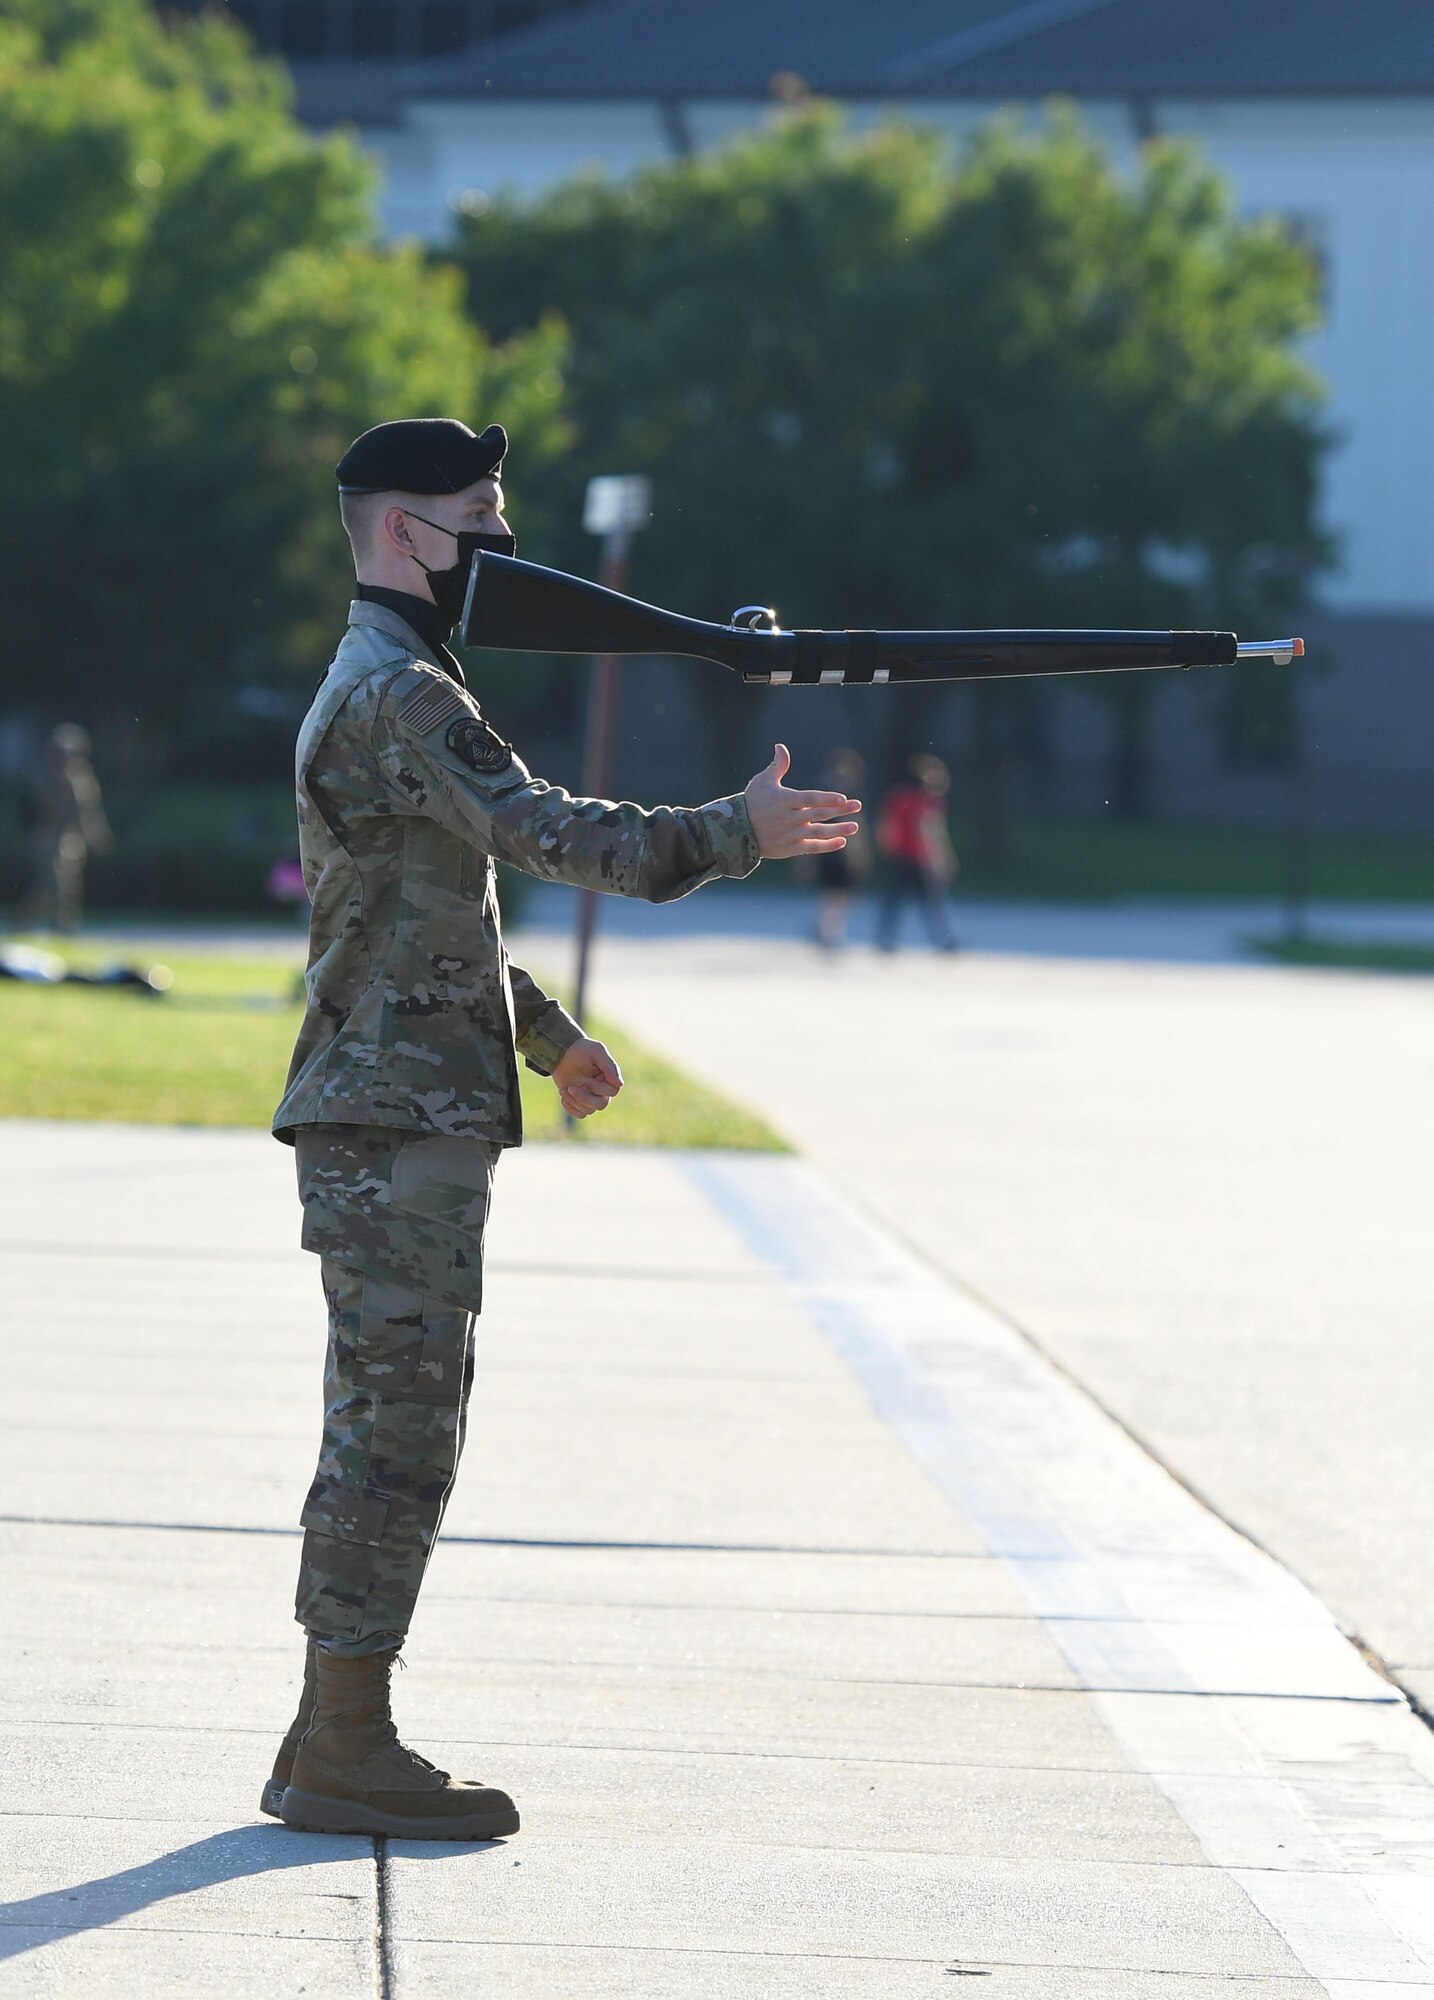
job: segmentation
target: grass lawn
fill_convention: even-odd
[[[1281,829],[1161,822],[1017,820],[1012,826],[1009,855],[1000,867],[983,866],[969,851],[969,832],[958,820],[953,832],[962,858],[961,892],[966,894],[1079,900],[1142,896],[1279,897],[1287,883],[1290,857],[1287,837]],[[1355,901],[1434,902],[1434,842],[1417,836],[1312,831],[1307,848],[1308,892],[1312,897]]]
[[[1243,940],[1250,950],[1267,959],[1286,964],[1343,969],[1422,974],[1434,974],[1434,945],[1400,940],[1356,939],[1308,935],[1290,938],[1280,936],[1250,937]]]
[[[267,1127],[280,1094],[300,1019],[295,964],[281,957],[194,951],[150,951],[140,944],[124,949],[125,961],[144,966],[160,960],[174,974],[171,991],[157,999],[137,990],[31,986],[0,979],[0,1117],[66,1118],[121,1122]],[[756,1116],[708,1089],[617,1030],[599,1021],[594,1030],[610,1045],[627,1084],[612,1108],[566,1130],[554,1086],[520,1065],[526,1136],[534,1140],[785,1150],[785,1142]],[[76,967],[87,968],[114,958],[114,951],[74,944],[62,954]]]

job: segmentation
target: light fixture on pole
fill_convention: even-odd
[[[643,475],[594,477],[587,484],[583,518],[584,530],[601,538],[600,581],[607,589],[625,591],[631,536],[647,525],[651,512],[651,481]],[[612,781],[612,759],[621,657],[610,653],[595,657],[591,677],[583,765],[583,792],[590,797],[607,797]],[[594,890],[579,890],[574,1016],[584,1024],[589,964],[598,897]]]

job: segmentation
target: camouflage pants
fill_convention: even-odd
[[[298,1622],[329,1651],[358,1655],[400,1644],[408,1627],[461,1457],[473,1370],[473,1322],[481,1300],[482,1240],[497,1149],[486,1144],[379,1128],[335,1127],[302,1128],[296,1135],[305,1247],[318,1251],[330,1314],[323,1438],[316,1474],[300,1518],[305,1531],[296,1604]]]

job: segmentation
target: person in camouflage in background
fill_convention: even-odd
[[[603,1109],[623,1086],[613,1057],[505,954],[494,869],[502,860],[539,878],[663,902],[718,878],[748,876],[762,858],[834,851],[856,830],[858,803],[836,793],[787,790],[785,747],[740,793],[690,810],[579,799],[534,777],[484,716],[448,646],[476,548],[512,551],[499,477],[508,439],[497,424],[478,434],[452,419],[384,423],[357,440],[338,465],[341,510],[359,581],[346,633],[299,733],[296,766],[301,857],[312,907],[306,1009],[274,1133],[295,1147],[305,1247],[319,1254],[330,1319],[322,1447],[306,1504],[296,1614],[309,1636],[303,1690],[260,1806],[295,1827],[456,1839],[516,1832],[519,1814],[506,1792],[441,1772],[400,1742],[389,1713],[389,1672],[406,1635],[462,1451],[491,1183],[500,1151],[522,1141],[517,1057],[553,1080],[566,1110],[581,1118]]]
[[[104,812],[99,783],[90,760],[91,742],[88,732],[75,724],[60,724],[50,735],[41,765],[30,780],[28,805],[33,869],[31,885],[17,917],[16,928],[75,933],[83,917],[85,865],[89,854],[109,854],[114,840]]]

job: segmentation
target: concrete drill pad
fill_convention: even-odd
[[[416,1744],[439,1738],[786,1755],[1068,1766],[1104,1770],[1129,1768],[1086,1696],[1078,1692],[809,1680],[786,1677],[726,1677],[717,1669],[682,1673],[557,1665],[477,1667],[435,1657],[421,1634],[412,1642],[413,1670],[400,1676],[394,1703],[401,1727]]]
[[[562,1539],[578,1528],[593,1539],[678,1540],[941,1551],[973,1549],[973,1539],[957,1515],[896,1439],[874,1425],[851,1386],[837,1381],[794,1385],[589,1380],[579,1384],[553,1377],[490,1378],[471,1412],[465,1474],[446,1519],[455,1532],[517,1533]],[[803,1476],[794,1481],[791,1468],[799,1457]]]
[[[1001,1761],[1030,1729],[1045,1733],[1050,1750],[1021,1761],[1071,1761],[1106,1766],[1121,1762],[1081,1692],[852,1678],[836,1662],[829,1673],[731,1672],[724,1664],[600,1663],[556,1659],[486,1660],[458,1651],[448,1655],[419,1638],[411,1647],[416,1670],[398,1676],[395,1703],[401,1724],[418,1747],[435,1735],[469,1736],[455,1716],[472,1718],[474,1736],[564,1742],[584,1741],[797,1751]],[[245,1649],[211,1644],[96,1643],[75,1637],[15,1650],[0,1698],[0,1720],[185,1725],[201,1728],[221,1716],[226,1725],[262,1730],[285,1726],[301,1659],[301,1639],[277,1615],[259,1642]]]
[[[739,1276],[760,1281],[766,1276],[757,1257],[710,1209],[680,1171],[676,1154],[586,1146],[531,1149],[504,1157],[494,1191],[494,1251],[511,1263],[545,1271],[553,1267],[620,1280],[628,1270],[688,1277],[701,1287],[714,1271],[727,1280]],[[622,1188],[620,1221],[613,1207],[593,1200],[594,1181],[611,1176]],[[562,1242],[554,1245],[553,1216],[562,1215]]]
[[[477,1608],[491,1601],[603,1605],[616,1608],[700,1607],[774,1611],[916,1615],[1029,1616],[1025,1598],[999,1563],[985,1556],[797,1551],[712,1547],[488,1546],[445,1537],[440,1543],[425,1584],[425,1601]]]
[[[476,1666],[494,1663],[626,1667],[646,1672],[718,1671],[728,1677],[835,1679],[856,1682],[925,1682],[930,1684],[1075,1687],[1078,1682],[1047,1634],[1027,1618],[919,1617],[662,1607],[639,1609],[527,1603],[512,1605],[490,1603],[465,1623],[460,1657]]]
[[[1002,1565],[986,1556],[830,1552],[692,1545],[506,1544],[464,1539],[447,1532],[440,1541],[425,1583],[423,1603],[451,1605],[445,1624],[453,1630],[488,1604],[582,1606],[618,1611],[675,1609],[912,1617],[1029,1618],[1027,1602]],[[137,1600],[136,1617],[162,1594],[202,1599],[222,1585],[236,1595],[264,1594],[272,1615],[275,1597],[292,1584],[299,1530],[249,1534],[136,1526],[99,1532],[91,1525],[0,1522],[0,1559],[8,1575],[24,1582],[23,1630],[37,1633],[56,1621],[73,1628],[104,1584],[118,1584]],[[223,1608],[216,1594],[211,1614]]]
[[[460,1657],[476,1665],[551,1663],[663,1670],[720,1667],[724,1673],[879,1681],[893,1679],[976,1685],[1076,1686],[1072,1672],[1046,1633],[1027,1616],[833,1613],[696,1606],[638,1606],[465,1599]],[[276,1637],[274,1610],[292,1590],[298,1542],[216,1536],[214,1560],[182,1582],[160,1575],[138,1582],[106,1627],[110,1648],[141,1649],[162,1634],[164,1645],[190,1653],[249,1649],[260,1636]],[[49,1642],[62,1648],[84,1618],[88,1591],[48,1583],[27,1604],[18,1629],[28,1650]]]
[[[13,2000],[137,2000],[277,2000],[277,1996],[309,1996],[314,2000],[372,1994],[375,1983],[375,1954],[372,1938],[274,1935],[263,1927],[263,1911],[255,1912],[255,1929],[235,1932],[214,1928],[198,1931],[138,1929],[117,1925],[74,1933],[29,1927],[0,1928],[0,1993]]]
[[[421,1669],[401,1677],[394,1703],[402,1732],[418,1749],[443,1740],[460,1762],[509,1744],[711,1754],[932,1763],[959,1770],[969,1765],[1060,1767],[1098,1771],[1129,1769],[1084,1697],[1076,1693],[784,1679],[727,1680],[719,1673],[698,1672],[679,1677],[652,1671],[555,1667],[441,1669],[427,1656]]]
[[[760,1830],[764,1846],[906,1850],[920,1848],[976,1855],[1190,1864],[1202,1861],[1201,1850],[1151,1781],[1133,1773],[824,1758],[557,1747],[541,1744],[454,1742],[424,1737],[421,1750],[454,1775],[499,1784],[517,1799],[527,1833],[572,1840],[723,1838],[736,1823]],[[0,1725],[0,1752],[12,1807],[30,1820],[66,1820],[83,1810],[87,1823],[118,1819],[189,1826],[197,1798],[219,1817],[258,1825],[257,1799],[288,1717],[271,1731],[152,1727]],[[163,1765],[163,1785],[154,1782],[156,1761]]]
[[[126,1647],[179,1648],[217,1655],[229,1649],[245,1653],[257,1643],[302,1645],[302,1636],[285,1618],[285,1600],[292,1597],[300,1540],[298,1530],[267,1535],[48,1525],[0,1524],[0,1560],[16,1587],[10,1631],[17,1645],[32,1653],[47,1646],[72,1652],[91,1639],[96,1606],[103,1603],[106,1641]]]
[[[247,1460],[237,1439],[193,1453],[188,1463],[176,1452],[167,1471],[160,1464],[149,1469],[130,1443],[97,1434],[83,1462],[65,1463],[51,1435],[17,1436],[0,1488],[0,1512],[11,1519],[76,1520],[121,1527],[131,1522],[199,1526],[214,1524],[245,1530],[292,1534],[312,1476],[320,1418],[315,1414],[312,1450],[283,1446],[282,1441],[259,1444]]]
[[[1427,1252],[1428,989],[1416,980],[1220,967],[972,957],[938,967],[909,952],[894,977],[944,1049],[940,1073],[886,1059],[893,965],[859,950],[842,961],[843,1008],[820,1004],[831,970],[787,942],[765,938],[744,960],[745,1004],[735,1006],[730,939],[642,943],[613,938],[603,947],[606,1002],[655,1046],[765,1108],[819,1164],[958,1280],[994,1300],[1200,1492],[1314,1586],[1338,1617],[1388,1660],[1434,1659],[1434,1554],[1424,1401],[1408,1392],[1425,1371],[1434,1269]],[[855,1083],[835,1097],[827,1085],[836,1063]]]
[[[440,1737],[424,1743],[427,1754],[456,1775],[480,1778],[512,1792],[523,1816],[524,1837],[595,1843],[669,1839],[696,1845],[758,1838],[764,1847],[915,1851],[1007,1858],[1202,1865],[1206,1857],[1154,1782],[1135,1773],[889,1761],[671,1752],[448,1743]]]
[[[256,1722],[241,1730],[212,1723],[128,1725],[107,1721],[48,1722],[0,1721],[0,1769],[4,1769],[7,1810],[26,1817],[142,1820],[151,1824],[192,1822],[197,1801],[218,1819],[237,1826],[262,1823],[256,1804],[297,1703],[299,1676],[295,1670],[288,1691],[274,1676],[271,1725]]]
[[[757,1281],[750,1262],[733,1282],[712,1275],[733,1265],[735,1239],[724,1224],[701,1229],[702,1204],[662,1186],[680,1175],[673,1161],[601,1161],[575,1154],[563,1166],[602,1164],[601,1177],[581,1176],[596,1222],[569,1272],[534,1278],[551,1236],[552,1204],[540,1170],[527,1195],[512,1181],[529,1238],[511,1269],[499,1274],[479,1339],[491,1342],[492,1364],[475,1398],[473,1442],[449,1526],[481,1539],[508,1533],[518,1541],[628,1542],[648,1546],[538,1550],[459,1540],[443,1553],[420,1612],[413,1671],[399,1680],[397,1707],[405,1735],[450,1765],[532,1790],[527,1834],[511,1846],[519,1878],[536,1852],[588,1851],[600,1857],[585,1875],[580,1859],[562,1863],[573,1884],[565,1951],[632,1941],[579,1928],[582,1915],[621,1907],[631,1892],[623,1869],[640,1871],[648,1919],[666,1921],[669,1903],[691,1931],[698,1855],[718,1847],[767,1877],[790,1862],[798,1877],[797,1917],[816,1922],[826,1909],[852,1928],[843,1947],[850,1958],[860,1932],[882,1950],[888,1916],[898,1932],[910,1929],[908,1905],[870,1890],[873,1868],[899,1863],[934,1908],[952,1901],[922,1864],[908,1867],[902,1837],[956,1843],[936,1864],[956,1863],[962,1902],[982,1915],[993,1893],[980,1868],[1015,1870],[1021,1915],[1038,1948],[1024,1953],[1018,1992],[1098,1993],[1092,1939],[1159,1930],[1182,1893],[1180,1877],[1201,1885],[1185,1897],[1177,1939],[1211,1922],[1204,1884],[1223,1883],[1214,1931],[1245,1951],[1244,1925],[1257,1937],[1275,1936],[1230,1872],[1259,1854],[1259,1840],[1245,1843],[1245,1806],[1267,1813],[1270,1795],[1305,1812],[1315,1844],[1292,1849],[1288,1892],[1307,1901],[1327,1877],[1303,1875],[1354,1825],[1343,1853],[1352,1892],[1397,1898],[1418,1885],[1407,1864],[1420,1855],[1413,1842],[1397,1866],[1368,1850],[1370,1825],[1396,1817],[1422,1781],[1371,1783],[1368,1748],[1332,1774],[1328,1741],[1312,1722],[1306,1729],[1307,1768],[1271,1776],[1281,1752],[1269,1729],[1249,1723],[1255,1769],[1229,1730],[1213,1747],[1229,1757],[1230,1795],[1205,1783],[1208,1764],[1174,1776],[1191,1779],[1191,1808],[1229,1844],[1224,1874],[1187,1864],[1193,1841],[1171,1808],[1171,1774],[1157,1781],[1166,1797],[1132,1773],[1101,1720],[1100,1701],[1079,1693],[952,1685],[942,1627],[983,1624],[1037,1633],[993,1592],[994,1571],[969,1567],[976,1540],[931,1479],[876,1426],[881,1446],[867,1453],[859,1435],[874,1422],[864,1394],[798,1310]],[[277,1462],[296,1440],[262,1412],[251,1428],[248,1474],[234,1466],[246,1504],[230,1525],[277,1530],[263,1536],[151,1537],[155,1571],[147,1586],[131,1554],[119,1587],[142,1608],[122,1634],[114,1631],[96,1650],[85,1598],[104,1603],[103,1563],[46,1577],[30,1546],[25,1566],[38,1609],[5,1706],[12,1716],[56,1715],[52,1736],[95,1744],[97,1723],[128,1723],[134,1734],[125,1756],[94,1756],[123,1816],[143,1760],[143,1736],[164,1747],[154,1764],[186,1786],[203,1781],[205,1745],[222,1735],[214,1754],[215,1804],[254,1827],[254,1795],[293,1705],[300,1643],[287,1615],[297,1538],[291,1525],[309,1468],[309,1450],[291,1477]],[[287,1393],[316,1420],[323,1314],[313,1264],[296,1253],[260,1249],[273,1209],[267,1192],[246,1212],[261,1219],[251,1239],[236,1231],[251,1264],[223,1250],[207,1275],[227,1274],[206,1291],[203,1259],[169,1259],[157,1240],[150,1260],[134,1255],[145,1226],[131,1203],[123,1216],[127,1248],[117,1238],[108,1257],[66,1260],[63,1315],[46,1319],[44,1284],[28,1288],[26,1315],[57,1330],[66,1363],[99,1394],[133,1392],[123,1372],[132,1347],[143,1349],[153,1398],[154,1469],[136,1452],[131,1468],[99,1464],[87,1492],[97,1518],[120,1511],[115,1501],[143,1498],[145,1470],[155,1470],[148,1497],[157,1506],[219,1498],[205,1460],[244,1440],[242,1425],[222,1439],[202,1435],[205,1401],[212,1392],[232,1396],[232,1342],[254,1321],[246,1346],[274,1402]],[[1119,1520],[1121,1576],[1137,1593],[1143,1619],[1158,1624],[1168,1598],[1172,1616],[1196,1627],[1215,1614],[1182,1585],[1172,1593],[1152,1558],[1134,1520]],[[195,1152],[182,1136],[149,1179],[198,1247],[225,1205],[180,1182],[197,1179],[213,1135]],[[1041,1587],[1047,1639],[1070,1612],[1093,1628],[1110,1623],[1079,1565],[1048,1566]],[[604,1203],[629,1216],[633,1189],[672,1225],[637,1278],[615,1253],[624,1232],[598,1214]],[[745,1823],[725,1841],[713,1826],[714,1803],[735,1793],[726,1770],[754,1771],[746,1785],[768,1825],[757,1848]],[[584,1428],[605,1427],[614,1461],[627,1469],[609,1496],[592,1477],[593,1461],[539,1440],[582,1440]],[[873,1499],[886,1495],[886,1513],[841,1508],[838,1462],[843,1445],[862,1452]],[[122,1265],[126,1273],[124,1337],[107,1352],[95,1339],[111,1274]],[[870,1602],[859,1579],[883,1558],[854,1552],[885,1544],[903,1571]],[[745,1922],[749,1887],[734,1877],[715,1886],[723,1917]],[[1010,1678],[1022,1669],[1019,1658],[978,1642],[968,1658]],[[604,1295],[595,1344],[584,1353],[578,1340],[584,1295]],[[230,1176],[227,1205],[243,1204],[243,1175],[270,1175],[269,1159],[247,1150],[242,1172]],[[63,1809],[84,1758],[59,1752],[61,1771],[48,1796]],[[644,1599],[609,1586],[645,1573],[649,1560],[662,1566],[661,1586]],[[526,1559],[552,1566],[508,1592],[485,1586]],[[1076,1986],[1033,1985],[1032,1957],[1063,1963]],[[48,1476],[37,1434],[15,1489],[23,1495]],[[56,1369],[30,1415],[51,1422],[67,1377]],[[959,1568],[964,1579],[982,1579],[933,1617],[942,1579]],[[242,1548],[227,1570],[231,1602],[222,1615],[196,1616],[225,1584],[225,1550]],[[936,1686],[902,1678],[903,1654],[923,1662],[946,1679]],[[174,1630],[173,1658],[158,1658],[147,1626],[157,1618]],[[789,1495],[804,1488],[810,1467],[821,1503],[794,1515]],[[761,1633],[778,1622],[789,1627],[774,1671]],[[627,1860],[605,1843],[603,1821],[621,1816]],[[1105,1908],[1108,1889],[1137,1853],[1141,1866],[1119,1887],[1113,1918]],[[534,1503],[533,1474],[563,1503],[545,1515]],[[1267,1886],[1286,1866],[1265,1860],[1248,1877]],[[510,1463],[482,1444],[485,1436],[521,1446]],[[1119,1481],[1095,1499],[1129,1514]],[[35,1764],[11,1745],[4,1746],[10,1768],[32,1772]],[[1175,1732],[1208,1757],[1213,1745],[1189,1729]],[[1095,1929],[1072,1929],[1072,1898]],[[122,1532],[95,1530],[99,1545],[121,1546]],[[838,1839],[821,1831],[838,1814],[849,1823]],[[840,1573],[845,1595],[827,1602],[830,1575]],[[276,1596],[272,1620],[261,1609],[267,1578]],[[759,1481],[765,1483],[744,1515],[740,1495]],[[767,1461],[785,1462],[787,1484],[767,1474]],[[132,1434],[143,1412],[133,1400],[124,1407]],[[104,1222],[96,1175],[89,1176],[97,1221]],[[893,1969],[905,1968],[898,1935],[890,1943]],[[1111,1636],[1088,1629],[1087,1644],[1110,1648]],[[292,1228],[291,1188],[284,1178],[285,1229]],[[1392,1757],[1405,1748],[1392,1733],[1379,1737]],[[195,1335],[219,1324],[224,1331],[207,1345]],[[175,1549],[175,1575],[165,1576],[165,1546]],[[935,1372],[964,1357],[931,1355]],[[1155,1732],[1157,1750],[1169,1750],[1172,1731]],[[1397,1960],[1388,1953],[1379,1965],[1388,1982]],[[543,1941],[531,1927],[501,1935]],[[1283,1979],[1281,2000],[1307,1982]],[[874,1668],[881,1678],[854,1681],[849,1674]],[[1135,1876],[1157,1881],[1157,1892],[1147,1896]],[[472,1867],[483,1858],[469,1850],[455,1859]],[[728,1301],[740,1295],[742,1318],[736,1324]],[[1145,1743],[1125,1717],[1125,1740]],[[685,1288],[675,1278],[684,1265],[694,1281]],[[1082,1491],[1073,1500],[1088,1512],[1092,1495]],[[738,1936],[736,1956],[746,1961],[747,1939]],[[884,1481],[878,1464],[884,1454],[893,1473]],[[436,1857],[426,1852],[411,1865],[423,1869]],[[1059,1500],[1059,1464],[1048,1488]],[[856,1757],[869,1769],[864,1794]],[[441,1589],[445,1566],[458,1587]],[[441,1911],[428,1927],[441,1940]],[[1163,1997],[1174,1990],[1168,1974],[1160,1979]],[[1093,1886],[1072,1888],[1085,1869]],[[710,1589],[714,1564],[724,1587]],[[1256,1709],[1315,1705],[1262,1703]],[[666,1514],[678,1532],[663,1536]],[[73,1282],[81,1263],[92,1276]],[[780,1928],[781,1912],[762,1917]]]
[[[192,1252],[207,1247],[226,1256],[253,1251],[269,1253],[297,1242],[294,1157],[262,1133],[16,1121],[8,1124],[6,1156],[0,1167],[6,1215],[0,1241],[47,1248],[62,1256],[77,1238],[91,1247],[166,1251],[177,1244]]]
[[[131,1642],[78,1634],[17,1647],[7,1656],[7,1672],[0,1693],[0,1720],[18,1723],[116,1723],[140,1728],[148,1725],[282,1729],[290,1718],[303,1656],[303,1638],[276,1607],[262,1634],[266,1642],[245,1646],[166,1642],[156,1633]]]
[[[487,1286],[475,1342],[475,1364],[480,1375],[565,1376],[620,1384],[646,1377],[694,1383],[799,1384],[832,1378],[832,1358],[810,1326],[768,1309],[766,1300],[755,1313],[744,1290],[728,1298],[717,1286],[706,1292],[667,1281],[613,1284],[594,1302],[591,1286],[549,1287],[528,1279],[504,1282],[500,1275]]]
[[[310,1840],[268,1820],[236,1827],[210,1818],[185,1821],[46,1817],[0,1814],[0,1869],[8,1892],[0,1911],[0,1938],[4,1927],[85,1928],[121,1923],[131,1930],[244,1932],[363,1940],[372,1936],[375,1890],[372,1841],[351,1835]]]
[[[484,1309],[476,1337],[478,1366],[497,1372],[524,1369],[802,1377],[832,1371],[832,1354],[811,1327],[768,1293],[752,1312],[753,1277],[713,1272],[700,1279],[672,1271],[626,1274],[595,1288],[592,1271],[576,1269],[564,1279],[495,1254],[487,1260]],[[179,1369],[179,1385],[212,1372],[221,1358],[215,1337],[242,1331],[248,1352],[262,1352],[267,1366],[322,1358],[325,1312],[317,1259],[300,1251],[228,1258],[199,1249],[186,1256],[113,1247],[60,1262],[58,1250],[29,1253],[0,1245],[7,1262],[7,1292],[18,1314],[37,1313],[64,1331],[65,1341],[123,1383],[122,1362],[134,1353],[163,1355]],[[211,1338],[179,1352],[154,1334],[191,1330],[201,1318]],[[781,1357],[773,1356],[772,1320],[782,1327]],[[95,1287],[105,1290],[105,1313],[95,1313]],[[54,1358],[49,1347],[34,1358],[43,1370]]]
[[[257,1457],[259,1476],[297,1472],[298,1443],[303,1434],[300,1421],[289,1422],[279,1437],[266,1432],[261,1409],[252,1440],[237,1431],[227,1431],[201,1423],[190,1432],[168,1425],[149,1425],[135,1433],[97,1423],[76,1427],[85,1444],[77,1477],[90,1488],[125,1476],[152,1477],[160,1488],[168,1481],[185,1481],[199,1489],[225,1490],[241,1501],[255,1475]],[[16,1451],[6,1475],[6,1499],[13,1499],[15,1485],[27,1486],[44,1471],[46,1458],[53,1458],[58,1425],[49,1422],[17,1434]],[[232,1502],[200,1518],[220,1522],[243,1518]],[[322,1410],[316,1405],[310,1417],[315,1429]]]
[[[69,1354],[49,1365],[50,1382],[29,1382],[8,1401],[8,1413],[18,1432],[25,1432],[43,1447],[45,1438],[85,1438],[87,1451],[101,1452],[114,1437],[145,1455],[182,1461],[202,1439],[228,1450],[237,1439],[243,1446],[278,1446],[287,1455],[301,1442],[312,1444],[322,1357],[322,1347],[298,1379],[277,1395],[271,1375],[262,1393],[240,1399],[220,1394],[211,1361],[208,1382],[194,1369],[194,1379],[160,1395],[157,1386],[134,1386],[137,1357],[127,1353],[123,1384],[95,1382],[104,1392],[102,1410],[75,1411],[73,1378],[77,1355]],[[314,1390],[301,1407],[293,1388]]]
[[[974,1859],[941,1854],[768,1847],[740,1820],[727,1840],[638,1842],[619,1834],[602,1843],[526,1837],[478,1856],[397,1841],[389,1845],[389,1937],[484,1941],[521,1939],[557,1943],[858,1956],[868,1953],[982,1963],[1074,1964],[1132,1971],[1240,1975],[1298,1974],[1300,1968],[1239,1887],[1220,1871],[1208,1868]]]
[[[814,2000],[948,2000],[953,1993],[987,1996],[987,2000],[1326,2000],[1327,1989],[1306,1978],[1285,1976],[1252,1979],[1125,1972],[1086,1966],[1068,1970],[1016,1961],[997,1965],[893,1955],[851,1958],[752,1951],[606,1949],[522,1942],[484,1943],[398,1942],[392,1950],[402,2000],[448,2000],[460,1989],[502,1995],[505,2000],[549,2000],[557,1992],[581,1993],[585,2000]],[[1337,1994],[1336,2000],[1417,2000],[1428,2000],[1433,1988],[1382,1988]]]

